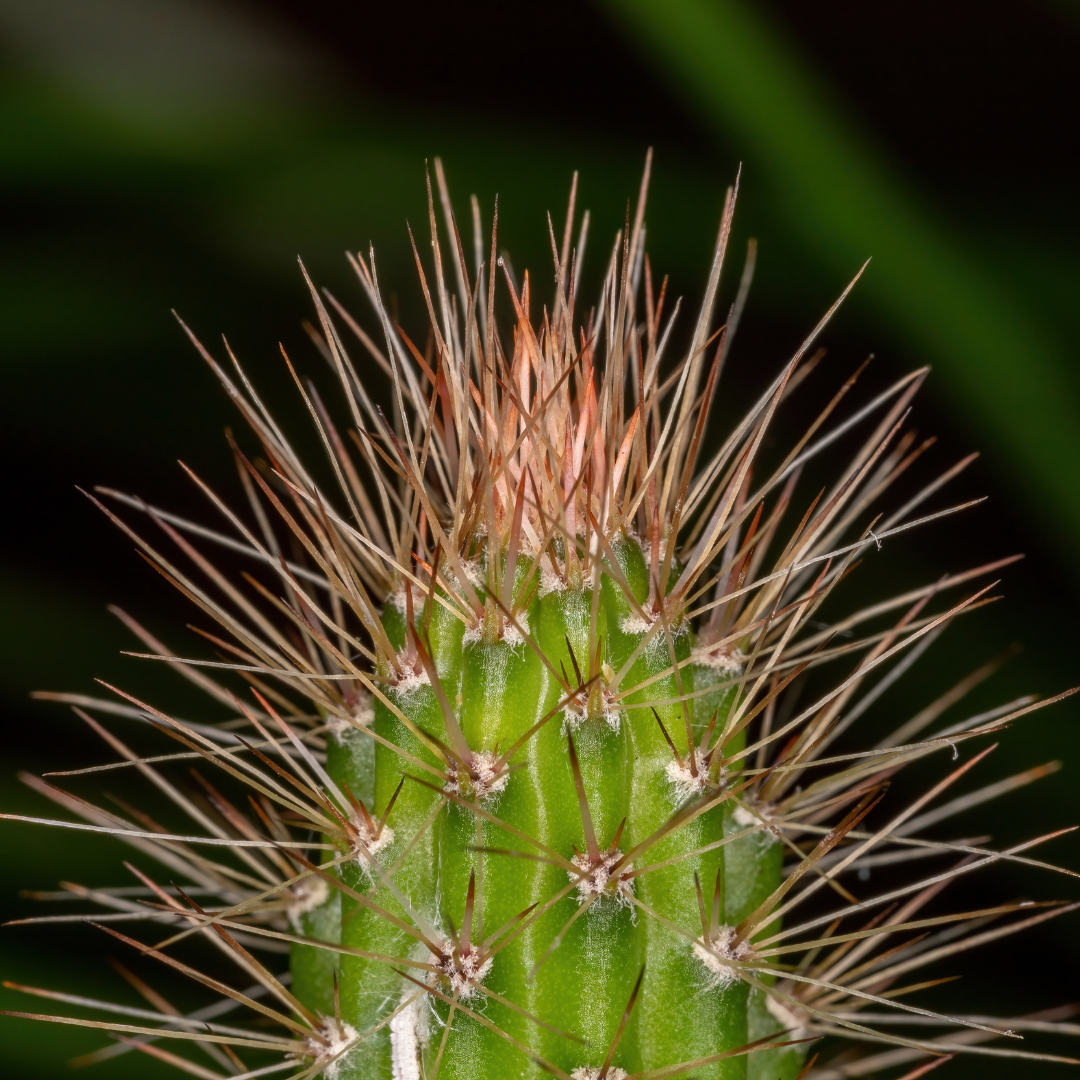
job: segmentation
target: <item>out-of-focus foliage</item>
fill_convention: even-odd
[[[1069,359],[1075,313],[1060,312],[1056,326],[1017,287],[1008,268],[979,257],[953,223],[906,186],[811,76],[797,52],[773,34],[754,6],[735,0],[608,0],[612,10],[625,18],[651,59],[669,73],[690,107],[703,114],[720,137],[740,146],[751,176],[760,175],[790,224],[824,262],[842,272],[872,255],[874,263],[865,288],[881,323],[934,364],[971,431],[992,442],[1001,465],[1064,550],[1073,551],[1080,522],[1080,487],[1075,483],[1080,452],[1080,385]],[[1076,282],[1076,253],[1068,276]]]

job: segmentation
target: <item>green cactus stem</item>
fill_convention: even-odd
[[[200,481],[238,540],[111,491],[108,497],[151,518],[197,569],[193,575],[103,506],[152,563],[212,620],[213,659],[178,657],[127,615],[122,617],[145,646],[238,714],[218,724],[177,720],[147,702],[61,694],[123,760],[173,801],[179,824],[97,805],[32,777],[27,782],[80,821],[26,820],[110,833],[137,849],[136,890],[84,890],[122,925],[100,924],[116,941],[195,979],[218,999],[189,1018],[25,987],[26,992],[104,1012],[102,1021],[30,1014],[123,1036],[91,1059],[138,1051],[203,1078],[288,1074],[294,1080],[674,1080],[795,1080],[814,1067],[807,1046],[821,1036],[854,1035],[855,1074],[918,1062],[943,1050],[1041,1060],[1039,1052],[993,1046],[1017,1021],[943,1015],[919,1003],[928,965],[992,934],[994,941],[1072,908],[1018,903],[944,914],[936,898],[951,880],[990,865],[1058,869],[1028,856],[913,835],[970,803],[962,797],[922,812],[990,753],[967,746],[1044,703],[1013,705],[933,730],[953,691],[864,753],[837,741],[937,634],[976,608],[988,585],[942,605],[941,597],[1003,564],[973,568],[892,599],[859,596],[847,616],[822,624],[821,605],[846,594],[855,567],[942,514],[910,517],[958,468],[932,479],[896,513],[882,499],[921,453],[905,417],[924,371],[901,378],[860,410],[838,416],[854,375],[800,437],[773,421],[811,365],[808,353],[847,290],[730,432],[710,432],[710,412],[753,277],[754,243],[726,318],[716,316],[736,196],[728,191],[701,312],[681,338],[671,336],[676,314],[643,249],[649,158],[635,216],[618,235],[595,308],[576,309],[588,216],[574,239],[576,180],[560,246],[549,223],[556,286],[544,303],[498,259],[497,213],[486,236],[477,202],[470,272],[440,165],[435,170],[443,227],[429,183],[430,258],[413,248],[430,325],[424,352],[391,320],[382,299],[373,251],[350,260],[379,327],[374,337],[336,301],[332,317],[314,286],[313,363],[328,362],[342,393],[327,406],[312,384],[297,380],[337,487],[320,488],[235,361],[239,382],[195,341],[257,437],[257,456],[233,441],[248,507],[239,514]],[[875,411],[877,424],[822,494],[793,509],[802,467]],[[178,751],[142,759],[85,710],[151,719]],[[902,766],[931,758],[947,771],[907,806],[880,805]],[[194,938],[238,964],[236,986],[172,956]],[[187,535],[248,557],[242,588],[206,558]],[[860,871],[895,863],[913,876],[875,891]],[[953,1042],[922,1043],[911,1018],[963,1033]],[[1010,791],[1054,770],[1050,764],[990,787]],[[258,1016],[258,1026],[218,1019],[241,1004]],[[364,359],[351,356],[338,327],[356,333]],[[150,920],[153,945],[126,923]],[[155,880],[154,859],[177,891]]]
[[[690,657],[690,632],[683,625],[649,642],[621,588],[597,562],[595,587],[537,589],[527,607],[492,631],[460,632],[417,597],[413,628],[432,614],[424,640],[398,653],[403,674],[384,691],[392,704],[448,752],[452,775],[440,793],[380,747],[375,766],[376,814],[405,776],[393,821],[401,823],[381,860],[395,862],[424,819],[436,810],[428,841],[416,846],[394,878],[414,913],[437,934],[434,953],[365,912],[350,920],[342,941],[365,952],[411,956],[430,965],[442,996],[352,1052],[341,1067],[341,1077],[410,1075],[419,1068],[447,1077],[542,1075],[536,1058],[565,1071],[601,1069],[625,1018],[613,1064],[630,1071],[686,1057],[703,1058],[748,1043],[748,985],[723,963],[725,943],[735,932],[727,921],[723,840],[728,814],[719,753],[688,742],[687,731],[723,730],[731,695],[695,723],[693,711],[713,705],[716,695],[688,700],[689,712],[675,698],[694,691],[691,665],[672,673],[667,638],[678,662]],[[339,986],[347,1021],[359,1031],[374,1026],[390,1006],[415,995],[416,983],[401,978],[387,1001],[371,995],[372,963],[344,957]],[[737,872],[776,886],[780,868],[767,840],[758,856],[753,837],[728,846],[741,854]],[[337,746],[329,759],[330,776],[340,784],[353,783],[363,743],[350,739],[351,752]],[[375,705],[375,731],[424,752],[388,707]],[[743,1077],[747,1060],[739,1056],[698,1068],[702,1077]],[[619,536],[623,569],[643,570],[645,561],[636,539]],[[652,684],[615,701],[615,669],[632,660],[625,679]],[[402,910],[397,893],[371,882],[365,894],[385,910]],[[456,1006],[480,1001],[488,993],[483,1015],[505,1033],[499,1035]],[[391,638],[408,613],[394,608],[385,619]],[[678,860],[661,870],[634,876],[641,862]],[[645,972],[633,1013],[623,1015],[642,967]],[[650,844],[679,811],[688,821]],[[701,921],[701,879],[708,883],[709,918]],[[627,856],[636,847],[649,854],[637,862]]]

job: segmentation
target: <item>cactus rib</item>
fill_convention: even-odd
[[[230,353],[239,383],[188,333],[255,433],[262,461],[231,442],[257,532],[192,474],[241,538],[227,538],[114,491],[105,497],[148,514],[210,584],[182,569],[95,498],[155,566],[231,636],[215,661],[177,657],[126,614],[122,618],[147,647],[238,714],[223,724],[186,723],[118,690],[122,702],[56,693],[175,804],[190,823],[172,833],[137,812],[105,810],[31,777],[31,785],[83,821],[51,823],[116,834],[183,883],[177,896],[132,865],[148,907],[119,890],[87,891],[86,898],[171,927],[154,948],[107,925],[106,932],[214,990],[228,1009],[242,1004],[275,1028],[213,1027],[194,1017],[129,1009],[158,1026],[37,1016],[123,1035],[93,1060],[138,1049],[196,1076],[257,1076],[288,1069],[296,1080],[476,1080],[482,1078],[794,1080],[807,1074],[807,1045],[824,1034],[895,1044],[882,1066],[917,1060],[944,1047],[890,1030],[882,1008],[963,1030],[947,1051],[1072,1060],[985,1042],[1013,1034],[999,1025],[912,1005],[921,966],[966,946],[990,917],[1004,937],[1076,906],[1007,903],[974,912],[922,914],[948,881],[1002,860],[1061,870],[1022,853],[917,838],[921,810],[984,759],[966,747],[1044,703],[1026,699],[930,735],[915,721],[869,752],[852,753],[836,739],[924,646],[984,601],[990,584],[941,607],[939,599],[1011,561],[981,566],[822,625],[818,610],[885,540],[956,510],[909,516],[940,484],[933,478],[898,516],[877,511],[892,484],[921,454],[905,412],[926,371],[904,377],[875,399],[879,425],[795,523],[799,471],[850,425],[830,419],[861,367],[807,431],[780,455],[770,449],[780,406],[815,365],[810,351],[858,275],[723,442],[710,441],[709,417],[753,273],[752,241],[735,305],[718,329],[715,314],[739,185],[728,189],[702,308],[680,359],[668,355],[678,304],[664,322],[667,282],[655,291],[643,227],[651,151],[635,214],[615,242],[597,305],[583,319],[575,307],[588,215],[574,244],[576,174],[561,247],[549,223],[556,289],[541,313],[528,272],[518,283],[497,253],[497,209],[488,244],[474,200],[476,266],[470,276],[439,162],[440,230],[429,178],[430,263],[412,245],[430,325],[426,352],[390,321],[372,252],[349,258],[384,339],[378,345],[335,300],[335,320],[308,278],[319,325],[310,334],[340,383],[349,445],[313,385],[299,385],[339,488],[324,491],[305,467]],[[963,861],[876,895],[856,897],[850,871],[955,852]],[[179,751],[142,761],[90,714],[150,716]],[[904,810],[883,805],[889,780],[905,763],[966,756]],[[242,992],[172,957],[190,936],[211,940],[257,984]],[[258,560],[246,593],[196,548],[191,533]],[[389,380],[390,419],[338,333],[349,325]],[[187,796],[161,767],[198,757],[198,798]],[[288,977],[258,952],[289,951]],[[1049,766],[1020,773],[1002,791],[1046,776]],[[828,688],[817,674],[836,660],[845,672]],[[157,1044],[189,1042],[199,1061]]]

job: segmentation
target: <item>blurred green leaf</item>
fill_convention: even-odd
[[[998,267],[980,262],[877,154],[872,144],[817,81],[799,55],[768,25],[758,7],[736,0],[604,0],[636,38],[644,55],[661,69],[689,103],[745,161],[749,184],[767,183],[778,206],[815,252],[850,277],[868,256],[874,259],[861,287],[896,333],[927,355],[953,394],[957,416],[977,428],[1025,497],[1075,566],[1073,538],[1080,529],[1080,488],[1075,479],[1080,453],[1080,418],[1065,349],[1002,280]]]

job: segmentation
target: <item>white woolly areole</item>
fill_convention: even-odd
[[[735,944],[736,931],[734,927],[727,925],[720,927],[718,934],[712,939],[710,948],[706,946],[700,937],[693,944],[693,952],[702,963],[710,974],[712,986],[723,989],[739,978],[736,970],[730,965],[729,961],[744,961],[752,955],[754,949],[745,941]]]
[[[645,617],[632,610],[620,620],[620,628],[623,633],[630,635],[642,635],[651,630],[656,621],[654,617],[651,621],[646,615]]]
[[[571,591],[571,587],[561,575],[553,570],[550,557],[541,560],[540,569],[540,583],[537,596],[542,597],[550,593],[566,592]],[[593,586],[593,579],[592,568],[582,574],[582,581],[580,589],[575,591],[591,593]]]
[[[707,787],[707,776],[703,768],[703,762],[698,758],[697,763],[697,775],[692,775],[689,764],[689,758],[682,762],[672,758],[666,765],[665,772],[672,789],[673,800],[677,805],[681,805],[705,791]]]
[[[482,992],[477,984],[482,983],[493,965],[493,957],[489,955],[482,958],[476,948],[471,948],[469,952],[463,956],[455,952],[451,943],[445,941],[442,945],[442,956],[433,959],[433,965],[436,969],[432,979],[440,977],[448,982],[452,994],[456,994],[459,1000],[467,1001],[481,996]]]
[[[404,580],[399,580],[391,592],[389,592],[384,603],[392,606],[402,613],[406,611],[405,585]]]
[[[633,610],[623,616],[620,622],[620,629],[625,634],[635,636],[642,636],[648,633],[656,624],[658,616],[650,618],[649,613],[643,609],[644,617]],[[666,637],[662,630],[654,633],[645,647],[646,656],[659,650],[667,651]],[[686,632],[686,623],[680,623],[669,628],[673,641]]]
[[[395,587],[387,597],[385,603],[390,604],[403,614],[407,613],[406,582],[400,578]],[[461,566],[467,579],[473,586],[484,586],[483,569],[479,560],[466,561],[462,559]],[[452,587],[460,585],[460,579],[447,559],[440,564],[439,577]],[[427,590],[416,583],[412,583],[414,605],[422,605],[426,598]]]
[[[615,705],[609,702],[609,694],[604,690],[604,708],[599,717],[590,717],[576,699],[568,702],[564,710],[563,734],[577,730],[581,725],[591,720],[598,720],[606,724],[612,732],[618,732],[622,717],[622,711]]]
[[[371,695],[367,693],[363,693],[358,696],[351,712],[353,720],[357,723],[364,726],[368,726],[373,723],[375,717]]]
[[[779,842],[779,838],[762,822],[762,818],[767,822],[770,816],[766,808],[760,808],[761,819],[743,806],[737,805],[732,815],[734,821],[745,828],[758,827],[760,837],[770,844]]]
[[[374,711],[369,693],[359,694],[351,712],[352,720],[336,715],[331,716],[327,719],[325,727],[328,733],[340,742],[345,734],[351,730],[356,730],[357,726],[368,727],[374,722]]]
[[[805,1025],[801,1014],[791,1009],[771,995],[766,994],[766,1006],[770,1014],[775,1018],[785,1031],[785,1039],[799,1039],[805,1037],[808,1033],[808,1029]]]
[[[462,560],[460,565],[468,582],[475,587],[483,587],[485,583],[484,567],[479,559],[472,560]],[[454,585],[460,585],[460,578],[456,571],[452,568],[448,561],[443,571],[449,584]],[[481,535],[486,535],[486,529],[481,523],[476,530]]]
[[[330,887],[324,879],[315,874],[296,882],[289,891],[294,901],[285,909],[289,923],[298,934],[303,933],[300,923],[301,917],[323,904],[330,896]]]
[[[524,635],[530,633],[530,626],[526,611],[519,611],[515,616],[516,627],[509,619],[503,618],[503,629],[500,641],[512,648],[526,643]],[[475,627],[468,627],[464,630],[462,641],[463,645],[476,644],[483,640],[484,621],[480,620]]]
[[[694,657],[695,662],[701,665],[712,669],[722,676],[733,677],[741,674],[748,658],[742,650],[736,647],[732,649],[720,648],[712,652],[706,652]]]
[[[356,725],[345,718],[336,715],[328,718],[325,725],[326,732],[338,742],[342,742],[343,738],[349,730],[355,730]]]
[[[505,768],[497,772],[496,767],[499,761],[499,755],[489,751],[473,752],[472,768],[465,779],[466,783],[462,785],[461,768],[454,760],[447,763],[448,779],[443,791],[468,797],[472,796],[481,800],[487,797],[501,793],[508,783],[509,771]]]
[[[579,899],[582,903],[596,896],[613,898],[622,906],[629,906],[634,892],[633,879],[625,876],[633,867],[629,864],[623,866],[620,871],[616,885],[611,889],[612,870],[624,856],[619,849],[610,854],[603,854],[599,865],[593,867],[587,853],[579,853],[570,860],[581,870],[588,873],[584,876],[579,876],[568,871],[568,877],[576,884]]]
[[[392,690],[402,697],[406,699],[423,686],[430,686],[430,680],[426,670],[423,666],[418,674],[414,669],[413,661],[408,658],[404,650],[398,654],[398,660],[401,673],[392,685]]]
[[[355,1028],[348,1024],[332,1018],[323,1022],[320,1033],[327,1041],[327,1045],[309,1039],[309,1049],[317,1061],[330,1061],[321,1074],[324,1080],[337,1080],[347,1057],[349,1049],[357,1039],[358,1034]]]
[[[659,539],[657,563],[658,567],[662,568],[667,552],[668,538],[662,535]],[[646,566],[651,566],[652,552],[652,547],[651,540],[640,541],[641,552]]]
[[[602,1066],[582,1066],[574,1069],[571,1074],[572,1080],[601,1080]],[[629,1074],[623,1069],[619,1067],[609,1067],[604,1080],[626,1080]]]
[[[419,997],[401,1010],[390,1020],[391,1056],[392,1074],[393,1080],[422,1080],[420,1061],[420,1049],[427,1042],[425,1018],[422,1006],[423,998]],[[411,986],[405,990],[403,997],[406,1001],[415,991]]]
[[[550,559],[542,559],[540,566],[540,583],[538,591],[538,596],[542,597],[550,593],[564,590],[568,587],[561,577],[550,568]]]
[[[364,871],[370,873],[376,866],[374,858],[379,852],[391,844],[394,839],[394,830],[385,824],[377,838],[367,827],[365,823],[357,823],[357,831],[362,844],[358,843],[354,851],[354,859]]]

